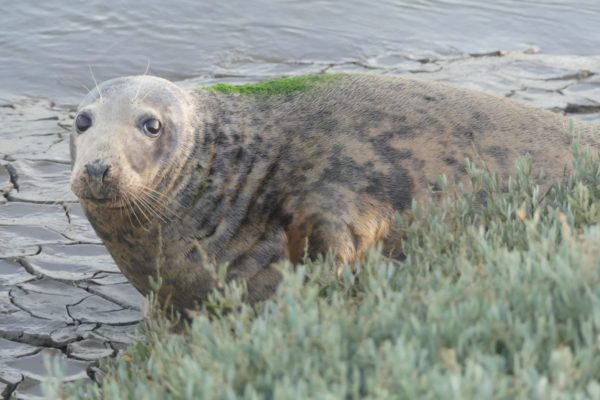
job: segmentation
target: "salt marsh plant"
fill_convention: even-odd
[[[180,333],[173,333],[173,321],[154,311],[140,328],[145,338],[118,357],[101,362],[102,386],[47,386],[50,398],[149,399],[247,398],[252,399],[331,399],[378,398],[427,399],[600,398],[600,228],[600,167],[596,157],[574,145],[573,174],[565,174],[565,181],[542,191],[533,184],[531,160],[525,158],[518,161],[516,177],[508,181],[466,162],[472,185],[432,196],[428,204],[413,204],[412,209],[398,218],[398,228],[405,233],[402,261],[392,260],[375,250],[354,271],[346,267],[341,278],[337,277],[329,259],[297,266],[281,265],[285,278],[275,298],[254,308],[242,303],[243,287],[233,284],[212,296],[208,305]],[[441,177],[437,189],[448,186]]]

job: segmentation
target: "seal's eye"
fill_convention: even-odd
[[[88,114],[84,113],[82,113],[76,116],[75,125],[78,132],[81,133],[85,132],[92,124],[91,118],[90,118]]]
[[[153,137],[157,137],[160,133],[161,129],[161,125],[160,121],[154,118],[151,118],[144,121],[143,126],[144,131],[147,136]]]

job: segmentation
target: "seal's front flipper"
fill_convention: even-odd
[[[282,276],[278,270],[276,264],[272,264],[261,269],[251,278],[247,282],[247,294],[246,301],[251,305],[269,298],[274,295],[280,282],[281,282]]]

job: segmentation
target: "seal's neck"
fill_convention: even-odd
[[[279,151],[278,141],[270,138],[272,128],[266,125],[269,108],[261,106],[254,98],[200,91],[199,100],[208,111],[201,130],[197,135],[197,142],[195,164],[186,185],[176,196],[180,202],[183,217],[181,221],[186,231],[194,232],[195,238],[205,243],[207,252],[218,254],[236,231],[260,191],[264,189],[265,179],[278,161],[277,155]],[[210,244],[218,242],[219,246]]]

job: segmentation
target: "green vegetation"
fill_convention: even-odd
[[[317,84],[326,81],[330,81],[334,79],[339,78],[342,74],[314,74],[308,75],[296,76],[272,80],[263,81],[255,83],[236,85],[224,83],[220,83],[210,86],[201,88],[218,92],[225,93],[256,94],[267,95],[287,95],[308,90]]]
[[[517,178],[508,182],[509,190],[504,192],[497,176],[466,163],[473,186],[448,195],[441,205],[433,200],[422,206],[416,205],[398,221],[406,233],[404,262],[393,262],[374,251],[354,273],[347,268],[341,279],[335,278],[329,261],[309,263],[294,270],[284,264],[285,278],[277,297],[253,309],[240,301],[244,289],[234,285],[213,296],[209,306],[216,316],[201,311],[181,334],[170,333],[172,323],[154,311],[142,327],[146,340],[130,348],[125,356],[103,362],[103,387],[69,387],[61,390],[57,384],[48,384],[48,398],[99,399],[264,399],[345,399],[368,398],[428,399],[513,399],[600,398],[600,228],[595,225],[600,219],[600,165],[575,147],[574,176],[543,194],[531,184],[531,161],[519,160]]]

